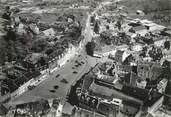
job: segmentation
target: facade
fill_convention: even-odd
[[[53,28],[49,28],[51,29],[48,29],[44,31],[43,32],[46,37],[54,37],[56,33],[55,32]]]
[[[149,107],[148,108],[148,113],[152,115],[155,115],[155,113],[158,109],[162,107],[163,104],[164,96],[161,96],[154,104]]]
[[[166,88],[168,81],[167,79],[162,79],[157,86],[158,92],[163,93],[165,93]]]
[[[101,48],[103,49],[100,51],[101,50],[94,51],[93,56],[101,58],[102,57],[108,57],[110,55],[115,55],[116,51],[117,50],[113,47],[108,46],[110,47],[108,47],[106,46]]]
[[[136,81],[136,86],[139,88],[145,89],[147,84],[146,80],[140,80],[142,79]]]
[[[159,64],[147,62],[148,63],[141,63],[143,64],[139,63],[138,62],[137,68],[138,76],[145,80],[145,79],[149,78],[148,79],[152,80],[156,80],[160,75],[162,71],[162,69],[160,65]]]
[[[130,32],[141,35],[141,36],[145,36],[146,33],[148,33],[148,31],[146,27],[142,25],[138,26],[136,26],[131,28],[129,31]]]

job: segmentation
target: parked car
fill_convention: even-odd
[[[75,74],[79,73],[75,71],[73,73]]]
[[[61,75],[59,74],[57,74],[56,77],[57,78]]]
[[[28,90],[32,90],[37,86],[33,85],[29,85],[28,88]]]

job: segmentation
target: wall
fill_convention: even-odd
[[[151,107],[148,107],[148,112],[152,114],[156,111],[162,106],[164,98],[164,96],[162,96],[159,100],[154,103]]]

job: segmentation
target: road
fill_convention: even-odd
[[[92,57],[91,57],[86,54],[85,48],[83,45],[83,50],[79,51],[80,56],[74,56],[74,58],[73,58],[62,67],[58,70],[53,71],[52,73],[48,75],[46,79],[33,89],[25,92],[21,95],[13,99],[9,102],[10,105],[14,105],[31,102],[41,99],[47,99],[58,98],[65,99],[65,98],[71,87],[76,81],[80,79],[82,75],[89,71],[91,67],[95,66],[99,61],[96,58]],[[84,32],[85,40],[83,44],[84,45],[92,39],[93,35],[93,30],[91,29],[90,22],[90,18],[91,14],[88,14],[88,17],[86,23],[86,27]],[[74,67],[77,63],[75,61],[81,62],[85,63],[78,67]],[[95,10],[93,13],[96,13],[99,9],[103,8],[102,7],[101,3]],[[60,82],[64,79],[68,82],[66,83]],[[105,2],[102,2],[103,5],[105,5]],[[75,71],[77,73],[72,73]],[[57,87],[56,89],[53,87]],[[57,77],[55,76],[60,75]]]
[[[53,71],[50,75],[46,76],[49,77],[46,79],[36,87],[33,89],[25,92],[21,95],[13,99],[8,103],[11,105],[15,105],[24,103],[31,102],[38,100],[42,98],[44,99],[59,98],[65,98],[68,92],[71,87],[77,80],[81,78],[81,76],[87,72],[88,72],[91,67],[88,63],[84,54],[87,54],[85,53],[83,48],[83,51],[78,52],[80,53],[84,53],[79,56],[74,56],[71,60],[58,70]],[[92,34],[89,33],[90,29],[90,15],[89,13],[86,23],[86,27],[84,33],[86,42],[85,40],[84,44],[88,43],[87,42],[87,40],[91,39],[92,35]],[[81,61],[85,63],[80,66],[76,67],[75,65],[78,64],[74,61],[82,62]],[[62,83],[61,80],[65,78],[68,83]],[[57,79],[56,77],[59,73],[59,77]],[[54,88],[55,86],[59,88],[55,89]],[[55,92],[50,92],[50,90],[52,90]],[[72,73],[75,71],[77,73]]]
[[[28,91],[24,93],[20,96],[12,100],[11,104],[13,105],[25,103],[34,101],[38,100],[42,98],[44,99],[59,98],[65,98],[68,92],[72,85],[73,84],[85,73],[89,70],[90,67],[88,65],[85,59],[81,57],[75,56],[74,58],[67,63],[57,71],[55,71],[49,75],[49,78],[44,81],[35,88],[32,90]],[[75,67],[76,64],[75,61],[84,62],[81,66]],[[66,79],[67,83],[60,82],[64,79]],[[55,90],[55,92],[50,92],[50,90]],[[55,86],[59,87],[56,89],[54,89]],[[78,73],[73,73],[75,71]],[[59,75],[57,78],[56,76],[59,74]]]

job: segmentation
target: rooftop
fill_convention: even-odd
[[[96,96],[100,96],[104,98],[110,99],[115,98],[117,98],[128,101],[130,101],[128,100],[136,102],[140,104],[142,104],[143,102],[144,106],[147,106],[148,107],[153,105],[162,95],[159,93],[152,91],[150,92],[147,90],[136,87],[128,86],[124,86],[120,89],[122,90],[115,89],[114,86],[112,87],[108,85],[101,82],[101,83],[97,81],[97,82],[91,84],[90,88]]]

